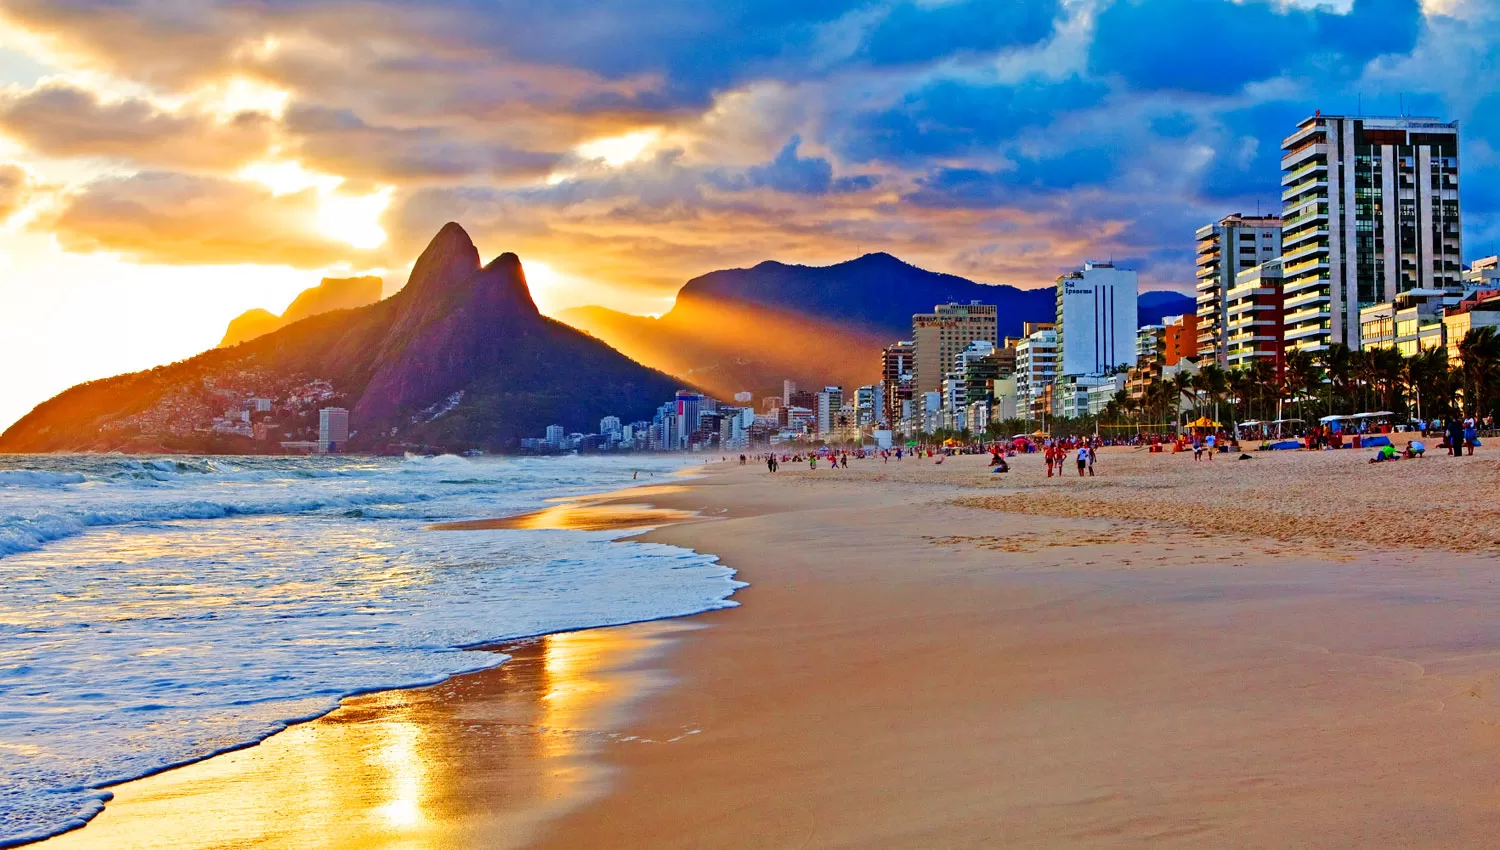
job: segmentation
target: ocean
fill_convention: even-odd
[[[298,721],[326,714],[344,696],[372,690],[416,686],[503,662],[505,656],[462,649],[512,638],[683,615],[730,606],[739,582],[714,557],[664,545],[617,541],[623,533],[552,530],[427,531],[428,523],[511,515],[542,507],[548,499],[626,487],[691,469],[683,460],[656,457],[482,458],[365,458],[139,457],[94,456],[0,456],[0,793],[0,847],[77,827],[98,812],[110,796],[102,787],[256,742]]]

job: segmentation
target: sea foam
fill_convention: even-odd
[[[617,533],[560,531],[424,531],[429,521],[503,515],[539,507],[550,497],[622,486],[681,468],[677,461],[593,458],[500,460],[452,458],[379,459],[129,458],[0,458],[0,651],[0,847],[69,829],[94,816],[108,796],[103,786],[239,747],[333,708],[342,696],[367,690],[425,684],[504,660],[495,654],[460,651],[462,647],[563,630],[663,618],[733,605],[734,573],[708,556],[668,546],[617,541]]]

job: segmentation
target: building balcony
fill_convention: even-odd
[[[1331,329],[1327,327],[1315,326],[1309,326],[1304,328],[1288,329],[1284,336],[1284,344],[1290,349],[1305,351],[1318,351],[1326,348],[1328,340],[1331,336]]]
[[[1281,197],[1284,203],[1306,194],[1310,197],[1327,197],[1327,183],[1326,179],[1305,180],[1284,190]]]
[[[1322,288],[1315,288],[1293,294],[1288,294],[1284,306],[1284,310],[1291,311],[1314,304],[1325,303],[1331,303],[1331,293]]]
[[[1329,216],[1325,206],[1326,198],[1321,198],[1317,196],[1310,196],[1284,206],[1283,231],[1290,229],[1305,221],[1316,219],[1325,219]]]
[[[1280,182],[1284,186],[1297,182],[1298,179],[1319,170],[1327,172],[1328,164],[1324,161],[1318,160],[1314,160],[1303,165],[1294,171],[1288,172],[1284,172]]]
[[[1306,272],[1318,270],[1327,270],[1329,266],[1327,256],[1319,256],[1322,251],[1311,251],[1298,255],[1303,256],[1309,254],[1313,255],[1312,259],[1284,267],[1284,275],[1287,280],[1297,277]]]
[[[1280,165],[1283,172],[1293,170],[1309,159],[1315,157],[1326,160],[1328,155],[1328,146],[1326,142],[1320,141],[1312,144],[1295,147],[1282,157]]]
[[[1297,245],[1316,240],[1320,237],[1325,239],[1330,230],[1325,223],[1308,226],[1304,226],[1297,230],[1283,234],[1283,254],[1288,253],[1290,248]]]

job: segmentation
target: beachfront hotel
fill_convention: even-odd
[[[1110,373],[1120,366],[1134,364],[1137,327],[1138,282],[1136,271],[1116,268],[1112,263],[1091,263],[1084,264],[1080,270],[1059,276],[1056,287],[1056,321],[1055,326],[1059,376],[1095,376]]]
[[[1435,118],[1326,116],[1315,113],[1282,142],[1284,318],[1286,347],[1317,352],[1336,342],[1360,348],[1360,309],[1415,289],[1458,289],[1462,267],[1458,186],[1458,125]]]
[[[1234,287],[1237,275],[1280,255],[1282,250],[1282,219],[1278,216],[1247,216],[1235,214],[1198,229],[1196,233],[1196,300],[1197,332],[1195,358],[1211,358],[1224,366],[1228,361],[1228,291]]]
[[[999,342],[996,306],[972,302],[966,305],[953,303],[936,306],[932,312],[916,314],[912,316],[912,339],[914,347],[915,393],[941,391],[954,358],[976,341],[987,341],[998,348]]]

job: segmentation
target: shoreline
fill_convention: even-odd
[[[135,790],[168,776],[177,777],[213,765],[267,745],[276,739],[321,723],[340,724],[340,715],[372,701],[399,701],[400,695],[431,691],[460,679],[492,673],[515,660],[512,649],[619,629],[625,642],[666,643],[668,636],[690,629],[673,624],[702,613],[737,606],[731,595],[745,584],[734,581],[732,570],[729,577],[735,587],[719,605],[697,611],[573,627],[454,646],[453,651],[489,653],[494,661],[432,680],[396,686],[378,685],[343,693],[335,704],[320,712],[287,720],[282,727],[254,740],[235,743],[195,758],[155,768],[143,774],[93,787],[100,806],[55,831],[0,840],[0,847],[40,846],[121,847],[118,835],[101,835],[101,818],[132,803]],[[680,489],[681,485],[629,481],[618,489],[586,492],[546,499],[547,506],[500,518],[437,524],[426,529],[434,533],[511,528],[623,532],[608,543],[629,542],[635,538],[627,532],[696,519],[694,512],[656,509],[648,505],[630,504],[620,511],[612,505],[639,491]],[[687,467],[666,474],[672,479],[700,475],[699,468]],[[597,668],[579,670],[580,675],[612,673],[614,661]],[[625,702],[634,704],[645,692],[624,695]],[[170,846],[190,846],[180,840]]]
[[[743,607],[668,620],[689,630],[656,659],[656,689],[604,736],[589,759],[609,785],[566,811],[551,810],[524,838],[526,847],[997,846],[1022,847],[1161,846],[1483,846],[1500,822],[1484,790],[1500,777],[1500,630],[1488,621],[1500,591],[1490,580],[1493,549],[1468,553],[1320,542],[1278,541],[1238,529],[1211,531],[1151,516],[1041,515],[954,504],[955,499],[1024,499],[1045,487],[1083,503],[1115,493],[1127,504],[1223,491],[1308,507],[1310,488],[1277,489],[1282,473],[1315,478],[1361,511],[1494,474],[1489,462],[1383,469],[1313,460],[1260,469],[1105,452],[1098,480],[1047,480],[1036,458],[1022,457],[1002,482],[976,459],[855,465],[849,470],[781,473],[723,465],[647,500],[624,491],[589,499],[695,512],[717,521],[678,523],[626,538],[711,553],[754,583],[734,596]],[[357,845],[342,827],[322,835],[321,846],[492,846],[397,830]],[[464,718],[490,704],[458,690],[444,695],[448,735],[464,738]],[[238,794],[271,806],[272,771],[249,776]],[[471,783],[432,798],[438,812],[483,793]],[[479,772],[535,769],[538,756],[497,762],[491,754]],[[502,675],[504,665],[445,682],[481,683]],[[1399,484],[1400,492],[1360,493],[1372,481]],[[1410,469],[1413,482],[1368,476]],[[372,788],[340,779],[357,798]],[[178,809],[203,810],[188,793]],[[468,812],[469,836],[485,815]]]

